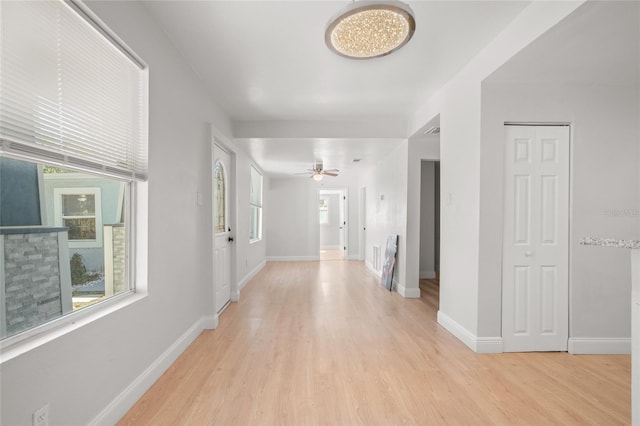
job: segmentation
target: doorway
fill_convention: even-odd
[[[419,279],[437,279],[439,274],[440,243],[439,245],[440,233],[440,178],[439,174],[440,170],[440,162],[436,160],[421,160],[420,187],[420,232]]]
[[[344,260],[347,256],[347,189],[323,189],[318,191],[319,221],[319,245],[320,261],[329,260]]]
[[[231,245],[233,241],[232,230],[232,205],[230,201],[233,193],[232,180],[232,163],[230,153],[218,143],[214,143],[212,164],[213,172],[212,193],[213,201],[212,205],[213,213],[213,269],[215,312],[219,315],[231,301],[231,264],[232,260]]]
[[[569,219],[570,127],[566,125],[505,125],[504,202],[502,294],[502,333],[505,352],[543,351],[566,351],[568,346]]]

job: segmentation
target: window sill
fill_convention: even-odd
[[[143,299],[147,296],[146,292],[135,292],[131,291],[120,295],[115,296],[91,307],[74,312],[34,328],[0,341],[0,364],[4,363],[54,340],[125,307],[137,302]]]
[[[249,242],[250,245],[253,244],[257,243],[262,241],[262,238],[257,238],[259,239],[250,239]]]

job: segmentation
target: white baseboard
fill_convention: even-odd
[[[267,262],[282,261],[318,261],[320,260],[319,256],[267,256],[266,259]]]
[[[217,328],[218,322],[218,315],[205,316],[198,320],[184,333],[166,350],[141,374],[128,386],[100,413],[89,423],[96,426],[116,424],[126,413],[175,361],[178,357],[200,334],[205,329]]]
[[[502,337],[476,337],[476,346],[475,353],[482,353],[486,354],[491,353],[503,353],[504,351],[503,341]]]
[[[381,278],[381,272],[374,269],[372,263],[368,262],[370,261],[365,261],[365,266],[374,274],[378,277]]]
[[[239,281],[237,286],[238,290],[238,294],[246,285],[246,284],[262,270],[266,265],[266,260],[264,260],[261,262],[254,268],[250,271]]]
[[[420,271],[419,274],[419,279],[435,279],[436,277],[436,272],[434,271]]]
[[[216,313],[216,315],[205,316],[201,318],[202,326],[203,329],[217,329],[217,328],[219,324],[219,317]]]
[[[568,345],[568,352],[572,354],[631,354],[631,338],[569,338]]]
[[[419,298],[420,296],[420,289],[418,288],[406,288],[406,286],[394,280],[395,286],[396,287],[399,294],[405,298]]]
[[[331,246],[320,246],[320,249],[323,250],[340,250],[342,247],[339,245],[333,245]]]
[[[438,311],[437,316],[437,322],[472,350],[477,353],[503,353],[503,342],[502,337],[478,337],[469,331],[457,322],[445,314],[441,311]]]
[[[471,349],[475,351],[476,341],[476,336],[472,333],[462,326],[457,322],[439,310],[437,314],[437,322],[447,330]]]

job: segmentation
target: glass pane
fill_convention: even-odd
[[[262,176],[252,165],[250,168],[250,204],[258,206],[262,206]]]
[[[214,213],[215,225],[215,233],[222,233],[226,232],[226,207],[225,203],[226,197],[226,188],[224,174],[224,168],[221,162],[217,161],[215,165],[215,209]]]
[[[96,224],[95,218],[78,218],[70,219],[64,218],[64,226],[68,228],[68,238],[70,241],[77,240],[96,240]]]
[[[0,219],[0,239],[4,248],[4,267],[0,272],[0,317],[6,319],[6,328],[1,330],[0,339],[15,335],[120,293],[130,290],[126,219],[131,213],[127,195],[131,184],[99,175],[84,173],[58,167],[48,167],[24,161],[7,159],[0,156],[0,197],[2,204]],[[95,190],[90,194],[70,194],[80,187]],[[61,219],[55,225],[54,218]]]
[[[64,194],[62,197],[62,212],[63,216],[91,216],[95,215],[95,196],[92,194]]]

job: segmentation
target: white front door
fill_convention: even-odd
[[[502,333],[505,352],[540,351],[566,351],[568,343],[568,276],[569,198],[570,130],[568,126],[522,126],[506,125],[505,176],[502,293]]]
[[[232,240],[229,214],[230,168],[231,163],[229,154],[215,143],[214,145],[213,168],[213,214],[214,248],[214,283],[216,312],[220,313],[230,302],[231,294],[231,253],[230,244]]]

